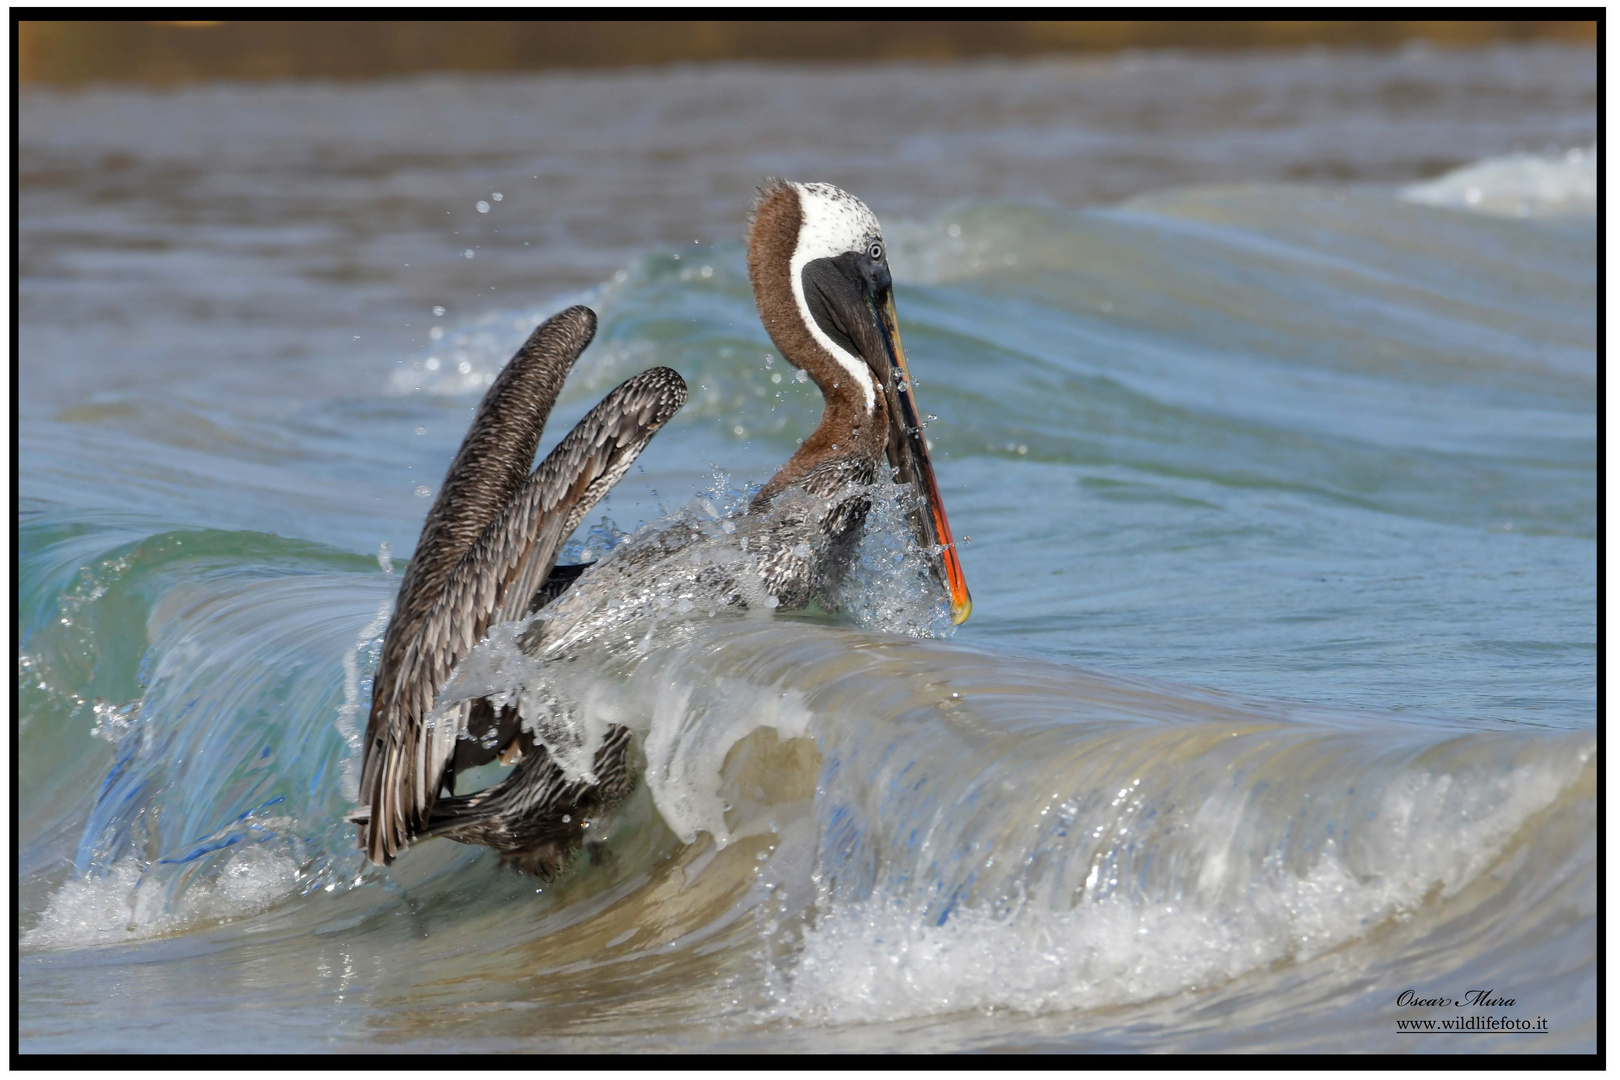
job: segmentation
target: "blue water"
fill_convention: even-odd
[[[22,1049],[1223,1049],[1591,1051],[1596,1043],[1596,76],[1591,52],[1539,46],[1477,52],[1149,54],[1082,62],[806,69],[733,66],[612,74],[28,92],[19,106],[19,766]],[[651,772],[610,833],[609,855],[548,886],[502,871],[489,854],[434,840],[384,870],[363,865],[346,823],[369,674],[399,571],[486,382],[538,321],[572,301],[591,304],[602,324],[565,390],[548,445],[620,378],[658,363],[685,375],[691,399],[579,537],[585,547],[680,510],[693,495],[762,482],[816,422],[819,395],[775,355],[753,309],[739,239],[752,185],[766,173],[841,183],[885,223],[903,333],[975,612],[947,642],[863,616],[702,621],[588,688],[640,732]],[[1547,1035],[1401,1036],[1395,998],[1482,980]]]

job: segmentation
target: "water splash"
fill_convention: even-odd
[[[623,724],[643,734],[649,761],[672,770],[677,745],[716,740],[722,751],[764,720],[735,731],[723,724],[708,732],[691,719],[711,711],[688,702],[661,703],[652,715],[628,715],[610,705],[601,683],[603,673],[625,675],[651,656],[691,641],[698,627],[717,619],[761,619],[779,608],[779,598],[769,592],[763,566],[779,546],[819,521],[831,504],[796,491],[784,492],[765,513],[748,513],[753,487],[734,487],[726,474],[717,470],[711,488],[672,515],[626,535],[605,522],[583,544],[590,550],[605,542],[609,550],[564,595],[533,617],[496,627],[452,671],[427,722],[449,723],[460,703],[482,696],[498,708],[517,704],[524,729],[549,752],[570,779],[591,780],[590,762],[611,724]],[[932,554],[920,548],[909,529],[915,501],[909,487],[886,481],[849,488],[837,497],[867,499],[871,506],[850,570],[826,601],[863,629],[919,637],[945,637],[954,630],[932,567]],[[654,783],[655,796],[671,827],[686,837],[700,826],[717,837],[726,834],[714,814]],[[809,562],[824,540],[809,531],[792,551]],[[783,721],[782,731],[800,731],[798,721]]]
[[[297,861],[282,852],[250,845],[230,853],[214,875],[199,879],[192,887],[172,892],[150,886],[147,869],[132,859],[114,863],[106,873],[72,877],[51,895],[46,911],[36,927],[21,936],[24,949],[62,949],[147,939],[191,930],[257,914],[298,893],[301,877]]]

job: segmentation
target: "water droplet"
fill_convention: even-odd
[[[956,223],[951,223],[947,229],[947,234],[953,238],[961,236],[961,229],[960,225]]]
[[[807,381],[809,377],[807,372],[800,368],[795,374],[794,378],[796,382],[803,383]]]
[[[780,372],[776,372],[771,375],[771,382],[774,384],[780,384],[782,381],[782,376]]]
[[[431,371],[435,371],[439,369],[440,363],[438,357],[429,357],[425,363],[426,370]]]
[[[442,306],[436,305],[432,309],[432,314],[436,317],[442,317],[445,313],[446,309]]]
[[[741,425],[734,425],[733,429],[734,435],[741,436],[745,434],[745,428]]]
[[[491,208],[489,203],[480,199],[475,205],[476,210],[482,214],[487,214]]]
[[[572,819],[570,814],[563,814],[560,820],[564,823],[570,823]]]
[[[425,498],[432,494],[431,488],[425,485],[420,485],[416,487],[415,491],[416,497]]]
[[[491,197],[494,202],[502,201],[504,195],[500,192],[493,192]]]
[[[457,367],[459,372],[464,375],[471,372],[471,365],[467,360],[463,360],[458,363]]]
[[[464,251],[464,257],[470,260],[475,257],[475,253],[473,249],[469,248]]]
[[[420,425],[415,428],[414,433],[419,436],[425,435],[425,426]]]

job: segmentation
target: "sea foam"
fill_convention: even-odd
[[[1408,185],[1400,190],[1401,200],[1497,216],[1521,218],[1595,214],[1598,197],[1598,146],[1594,145],[1572,148],[1561,153],[1533,154],[1520,153],[1490,158],[1456,169],[1438,178]]]

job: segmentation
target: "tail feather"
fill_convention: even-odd
[[[592,838],[589,831],[633,790],[635,782],[628,758],[631,736],[630,729],[617,725],[611,727],[592,760],[596,783],[569,779],[547,752],[524,735],[525,757],[504,781],[479,792],[436,800],[420,837],[440,836],[493,848],[508,862],[527,872],[549,878],[564,868],[581,843]]]

